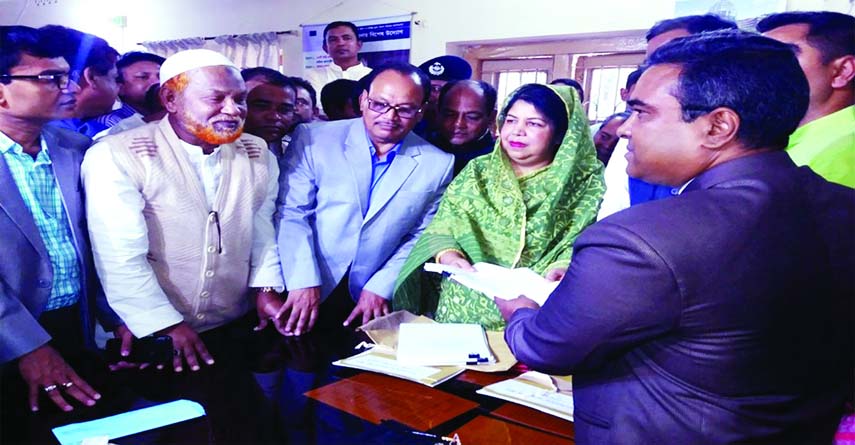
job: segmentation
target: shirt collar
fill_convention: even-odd
[[[11,151],[19,155],[23,153],[23,147],[19,144],[10,138],[0,130],[0,154],[5,154]],[[44,163],[51,163],[44,136],[40,136],[40,145],[41,149],[36,157],[37,160],[40,160]]]
[[[367,142],[371,155],[372,163],[386,161],[391,162],[398,153],[402,145],[402,141],[400,141],[396,144],[385,154],[384,159],[376,159],[376,149],[366,129],[365,133]]]

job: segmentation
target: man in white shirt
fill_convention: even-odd
[[[282,306],[276,290],[283,288],[272,219],[278,188],[278,165],[261,138],[242,133],[247,110],[245,84],[233,63],[221,54],[207,50],[190,50],[177,53],[165,61],[160,72],[162,101],[168,113],[165,119],[105,138],[87,152],[82,167],[93,252],[97,270],[109,302],[137,338],[155,333],[172,337],[175,351],[174,370],[180,373],[185,365],[196,372],[202,363],[215,363],[199,333],[225,326],[247,314],[256,303],[262,324]]]
[[[366,67],[358,58],[358,54],[362,47],[363,42],[359,39],[358,28],[352,22],[336,21],[325,26],[323,37],[323,49],[332,59],[332,63],[326,67],[307,69],[304,77],[312,86],[316,92],[320,92],[326,84],[338,79],[359,80],[371,72],[371,68]]]

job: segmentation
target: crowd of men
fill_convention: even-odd
[[[360,32],[351,22],[332,22],[324,31],[324,46],[333,64],[306,72],[305,81],[262,66],[241,69],[220,53],[202,49],[183,51],[166,58],[138,51],[121,55],[99,37],[62,27],[0,26],[0,356],[3,388],[18,386],[27,399],[11,401],[38,412],[48,400],[63,410],[96,403],[101,396],[76,370],[76,355],[92,347],[95,323],[122,340],[121,354],[130,355],[134,340],[155,334],[173,338],[175,373],[216,364],[211,332],[252,324],[291,336],[332,326],[359,325],[390,312],[396,278],[415,241],[433,218],[447,184],[474,158],[494,152],[497,92],[489,83],[471,79],[472,69],[464,59],[444,54],[417,67],[403,62],[367,67],[359,60]],[[734,23],[711,15],[666,19],[649,30],[646,64],[629,78],[623,94],[631,109],[607,118],[593,136],[599,159],[606,165],[607,190],[598,222],[581,239],[566,277],[545,311],[521,301],[499,306],[509,319],[508,344],[527,363],[557,372],[577,371],[576,433],[579,443],[706,442],[797,438],[829,440],[853,394],[853,225],[855,214],[855,17],[829,12],[768,15],[753,32],[737,31]],[[727,258],[743,253],[728,264],[728,282],[708,283],[710,262]],[[750,288],[764,307],[751,308],[738,301],[718,302],[735,289]],[[716,332],[706,323],[730,325],[720,338],[697,336],[690,345],[680,344],[693,331]],[[716,373],[716,360],[741,363],[743,374]],[[753,54],[778,68],[753,69],[738,54]],[[682,335],[666,336],[667,328],[683,320],[696,320]],[[748,195],[726,193],[747,181],[758,184]],[[754,349],[766,349],[767,364],[746,360]],[[600,295],[622,294],[607,286],[622,286],[626,299],[604,302]],[[717,97],[697,96],[712,81]],[[805,383],[812,371],[822,374],[823,382]],[[793,353],[793,364],[779,360],[783,349]],[[792,165],[809,167],[836,186]],[[701,425],[692,424],[698,411],[707,413]],[[668,304],[649,303],[666,294]]]

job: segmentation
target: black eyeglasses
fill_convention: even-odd
[[[368,109],[380,115],[384,114],[390,110],[394,109],[398,116],[404,119],[409,119],[413,118],[421,111],[421,107],[416,107],[408,104],[392,105],[388,103],[367,98],[368,105]]]
[[[22,75],[14,75],[4,74],[0,75],[0,80],[4,79],[17,80],[32,80],[47,83],[52,82],[60,89],[67,88],[72,77],[70,73],[57,73],[55,74]]]

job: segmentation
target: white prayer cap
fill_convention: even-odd
[[[178,52],[168,57],[161,66],[159,76],[161,86],[172,78],[182,73],[198,68],[212,66],[225,66],[238,68],[233,62],[221,53],[206,49],[191,49]]]

